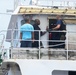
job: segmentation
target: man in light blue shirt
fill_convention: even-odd
[[[34,29],[32,25],[30,24],[30,20],[28,19],[25,20],[26,23],[21,26],[20,31],[20,35],[21,43],[21,47],[32,47],[32,40],[34,43]]]

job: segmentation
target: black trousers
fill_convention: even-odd
[[[34,41],[34,43],[32,43],[32,47],[35,48],[39,48],[39,41]],[[42,42],[40,42],[40,47],[43,47]]]
[[[32,47],[32,41],[21,41],[21,46],[19,47]]]

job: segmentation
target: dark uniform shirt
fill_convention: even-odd
[[[38,40],[38,41],[36,41],[32,44],[32,47],[36,47],[37,48],[39,47],[39,31],[40,31],[40,36],[42,36],[43,33],[42,31],[40,31],[41,30],[40,27],[38,25],[33,25],[34,28],[34,30],[39,30],[39,31],[34,31],[34,38],[35,40]],[[42,42],[40,42],[40,46],[42,46]]]
[[[59,23],[61,26],[61,20],[57,20],[56,25],[56,27]],[[60,29],[59,27],[58,31]]]
[[[34,33],[34,36],[35,40],[39,40],[39,31],[35,31]],[[39,26],[37,25],[33,25],[34,29],[35,30],[41,30]],[[42,36],[42,31],[40,31],[40,36]]]

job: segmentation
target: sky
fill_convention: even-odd
[[[6,31],[3,31],[3,30],[7,30],[11,15],[10,15],[10,12],[7,12],[7,10],[13,10],[14,9],[13,0],[0,0],[0,34],[4,34],[6,36]],[[9,43],[6,42],[4,44],[5,47],[9,47]],[[0,35],[0,39],[2,39],[2,35]],[[2,32],[1,31],[2,31]],[[1,40],[0,40],[1,41]]]

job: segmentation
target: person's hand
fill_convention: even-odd
[[[34,42],[34,40],[36,39],[32,39],[33,44]]]
[[[46,30],[47,32],[49,29],[47,25]]]
[[[55,30],[53,28],[50,30]]]
[[[18,40],[20,41],[21,44],[22,39]]]

